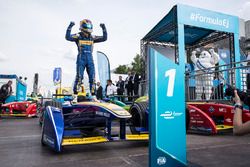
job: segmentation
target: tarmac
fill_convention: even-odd
[[[56,153],[47,147],[43,147],[40,142],[41,136],[41,128],[38,123],[38,119],[36,118],[25,119],[21,118],[0,118],[0,167],[83,167],[148,167],[148,142],[115,142],[65,147],[62,153]],[[201,135],[187,134],[187,157],[189,166],[196,167],[250,167],[250,135],[242,136],[233,136],[231,132],[226,134],[210,136]]]

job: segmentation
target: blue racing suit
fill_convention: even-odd
[[[89,84],[90,92],[93,93],[93,86],[95,79],[95,70],[92,53],[93,49],[93,45],[94,43],[103,42],[107,40],[107,32],[104,24],[100,24],[101,27],[103,31],[103,36],[93,36],[90,34],[80,32],[76,34],[71,34],[71,30],[74,25],[75,24],[70,24],[67,29],[66,34],[66,40],[70,41],[75,42],[78,48],[78,52],[76,64],[76,76],[73,88],[73,90],[76,95],[77,91],[77,85],[82,82],[85,68],[87,69],[87,73],[89,77]]]

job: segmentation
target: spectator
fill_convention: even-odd
[[[103,89],[100,83],[101,82],[97,82],[97,95],[96,96],[98,100],[101,100],[103,97]]]
[[[134,72],[132,72],[133,80],[133,85],[134,95],[137,96],[138,96],[139,85],[140,83],[140,79],[138,74]]]
[[[235,93],[235,97],[234,99],[235,103],[235,107],[233,123],[233,131],[235,135],[243,135],[249,133],[250,133],[250,121],[248,121],[244,123],[243,124],[242,117],[243,104],[238,95],[236,90],[233,92]]]
[[[248,67],[246,71],[247,75],[246,76],[246,80],[247,90],[250,90],[250,67]],[[250,66],[250,52],[248,52],[247,61],[246,65],[249,66]]]
[[[12,86],[12,82],[10,79],[6,84],[2,85],[0,89],[0,103],[4,104],[6,100],[12,93],[12,88],[11,84]]]
[[[195,71],[194,67],[195,68],[193,64],[192,63],[190,64],[187,63],[185,66],[186,76],[187,93],[189,100],[193,100],[196,99],[196,96],[195,87],[196,89],[195,85],[196,87],[195,75]]]
[[[107,80],[106,92],[106,96],[108,97],[112,96],[116,93],[117,89],[116,87],[112,82],[112,80]]]
[[[223,78],[220,77],[220,73],[215,73],[215,76],[213,82],[213,86],[212,90],[213,89],[211,97],[211,99],[223,99],[224,97],[223,89],[224,85],[223,82]]]
[[[122,95],[123,97],[124,91],[124,81],[122,80],[122,76],[119,76],[119,80],[116,84],[117,90],[118,100],[123,101],[124,101]]]
[[[127,90],[128,101],[132,101],[133,93],[133,75],[132,77],[131,72],[128,72],[128,75],[125,81],[126,83],[125,87]]]

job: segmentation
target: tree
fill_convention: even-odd
[[[144,71],[143,67],[143,63],[144,61],[141,55],[140,54],[136,54],[136,56],[134,58],[132,64],[131,62],[132,66],[132,70],[138,74],[141,75],[143,74],[143,69]]]
[[[128,65],[119,65],[114,71],[114,73],[119,74],[127,74],[129,70],[130,72],[131,70],[135,72],[140,75],[143,75],[144,70],[143,66],[144,68],[143,64],[144,66],[144,60],[140,54],[136,54],[136,55],[133,59],[132,63]]]
[[[128,69],[129,69],[127,65],[119,65],[114,71],[114,73],[119,74],[127,74],[128,73]]]

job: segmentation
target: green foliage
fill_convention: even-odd
[[[142,75],[143,71],[143,65],[144,61],[141,55],[140,54],[136,54],[136,56],[134,58],[132,64],[131,62],[132,66],[132,70],[137,73],[137,74]]]
[[[130,69],[126,66],[128,65],[119,65],[114,71],[114,73],[119,74],[127,74],[128,73],[128,69]]]
[[[114,71],[114,73],[121,74],[127,74],[129,70],[130,71],[133,71],[140,75],[144,74],[143,73],[143,62],[144,64],[143,60],[144,61],[141,55],[140,54],[136,54],[136,56],[134,57],[132,62],[131,65],[119,65]],[[129,66],[132,66],[132,68],[129,68]]]

